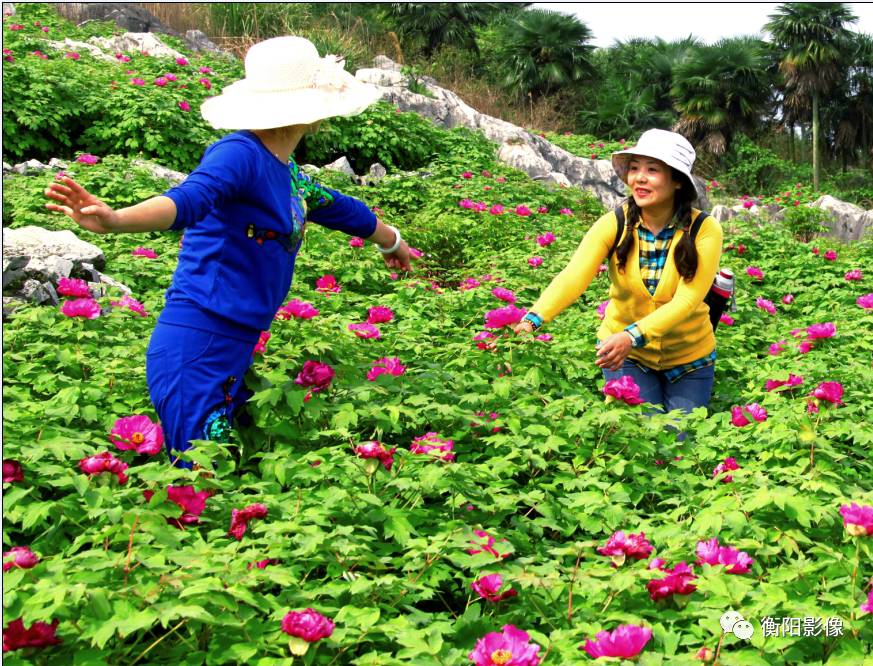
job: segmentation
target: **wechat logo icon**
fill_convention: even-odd
[[[740,613],[734,610],[728,610],[721,616],[720,623],[724,633],[733,633],[737,638],[748,641],[754,633],[754,628],[752,624],[744,619]]]

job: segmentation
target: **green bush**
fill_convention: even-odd
[[[813,238],[819,233],[827,229],[825,224],[830,218],[830,213],[822,209],[803,205],[799,206],[789,206],[785,208],[783,222],[796,239],[802,242],[807,242]]]
[[[728,167],[723,176],[724,184],[736,194],[755,194],[769,190],[772,183],[788,180],[795,181],[800,179],[801,174],[798,166],[780,158],[771,150],[758,146],[744,135],[737,135],[732,143],[730,153],[725,160]]]

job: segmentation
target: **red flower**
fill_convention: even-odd
[[[335,625],[331,620],[311,608],[307,608],[302,611],[289,611],[281,622],[281,628],[284,633],[300,638],[310,643],[319,641],[330,636],[333,632]]]
[[[92,476],[106,472],[116,475],[119,483],[123,485],[127,482],[128,478],[125,472],[129,465],[116,458],[110,452],[106,451],[96,455],[84,458],[79,463],[79,467],[83,473]]]
[[[247,525],[249,521],[256,518],[261,519],[266,517],[268,510],[266,506],[259,503],[254,503],[243,509],[232,509],[232,516],[231,525],[228,533],[238,540],[241,540],[247,529]]]
[[[24,480],[23,473],[23,469],[20,463],[16,460],[4,460],[2,463],[2,483],[11,483]]]
[[[27,647],[44,647],[58,644],[62,641],[56,635],[56,631],[59,621],[55,620],[50,624],[39,621],[32,624],[29,628],[25,629],[22,618],[10,622],[3,630],[3,653]]]

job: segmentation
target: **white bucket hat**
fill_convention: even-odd
[[[335,55],[320,58],[316,48],[308,39],[295,36],[282,36],[259,42],[249,49],[245,58],[245,78],[226,87],[221,95],[207,99],[201,106],[201,114],[209,124],[218,129],[268,129],[300,124],[309,124],[328,117],[357,115],[381,97],[377,88],[359,81],[351,74],[345,71]]]
[[[627,185],[628,164],[634,155],[654,158],[660,160],[685,175],[693,188],[694,181],[690,173],[696,157],[695,150],[687,139],[678,133],[659,129],[651,129],[643,133],[635,146],[612,154],[612,164],[615,171]]]

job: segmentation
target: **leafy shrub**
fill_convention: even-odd
[[[737,135],[732,142],[730,154],[726,158],[727,170],[722,178],[735,193],[758,193],[766,190],[769,183],[778,182],[786,180],[798,180],[799,173],[796,165],[780,158],[771,150],[758,146],[744,135]]]
[[[871,183],[873,176],[869,170],[854,169],[846,172],[832,175],[827,178],[823,186],[823,190],[842,200],[855,204],[866,209],[873,209],[873,187]]]
[[[621,139],[617,141],[604,140],[588,134],[574,134],[570,133],[560,134],[548,132],[544,135],[549,141],[575,155],[590,159],[611,159],[611,154],[630,147],[635,144],[636,139]]]
[[[830,213],[823,209],[804,206],[789,206],[784,211],[783,223],[800,242],[807,242],[813,238],[819,233],[827,229],[826,223],[830,218]]]

